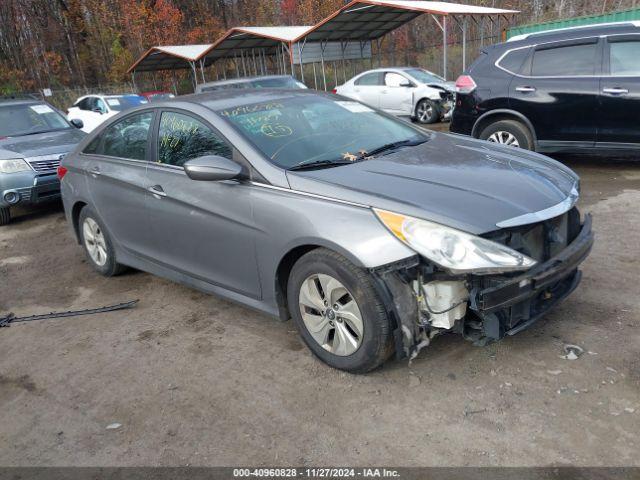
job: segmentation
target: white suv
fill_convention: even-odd
[[[148,100],[143,96],[135,94],[126,94],[122,95],[87,95],[79,98],[68,110],[67,119],[70,121],[76,119],[82,120],[84,125],[82,130],[86,132],[90,132],[107,119],[124,110],[148,103]]]
[[[411,117],[421,123],[427,124],[436,122],[449,116],[453,107],[455,85],[447,83],[442,77],[421,68],[405,67],[401,68],[384,68],[367,71],[358,75],[335,89],[335,93],[357,100],[394,115]]]

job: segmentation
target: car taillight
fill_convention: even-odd
[[[57,176],[59,180],[62,180],[63,178],[66,174],[68,170],[68,169],[62,166],[58,166],[57,169]]]
[[[470,93],[474,91],[477,87],[477,85],[471,76],[467,75],[462,75],[457,78],[455,85],[456,92],[461,93]]]
[[[335,89],[331,89],[333,90],[331,91],[333,94],[337,94],[337,88],[333,88]]]

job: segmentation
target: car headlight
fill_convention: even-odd
[[[383,210],[374,209],[375,213],[380,220],[394,235],[421,255],[453,273],[464,273],[485,274],[524,270],[529,268],[536,264],[535,260],[508,247],[492,241],[432,222]]]
[[[30,166],[25,160],[21,159],[8,159],[6,160],[0,160],[0,173],[4,173],[6,174],[10,173],[14,173],[31,170]]]

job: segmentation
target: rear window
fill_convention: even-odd
[[[116,111],[122,111],[138,106],[148,103],[148,100],[142,96],[138,95],[125,95],[121,96],[108,96],[104,98],[108,105],[111,110]]]
[[[358,78],[355,82],[356,85],[367,86],[375,86],[382,85],[381,78],[381,72],[372,72],[374,73],[369,73],[362,76]]]
[[[297,82],[292,78],[272,78],[270,79],[261,79],[251,81],[253,88],[265,88],[288,89],[293,89],[300,88]]]
[[[610,74],[617,76],[636,76],[640,75],[640,56],[638,52],[640,52],[640,41],[635,40],[633,41],[619,41],[611,42],[609,46],[610,50]]]
[[[597,59],[597,45],[594,40],[594,43],[537,49],[534,53],[532,64],[532,76],[572,76],[593,75],[595,71],[595,67]]]

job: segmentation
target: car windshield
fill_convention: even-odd
[[[423,143],[430,138],[428,134],[408,124],[377,112],[363,104],[333,96],[301,95],[293,97],[221,110],[217,112],[232,124],[275,164],[284,169],[315,164],[326,166],[364,159],[369,152],[391,149],[396,146]]]
[[[276,78],[258,79],[251,82],[253,88],[265,88],[288,89],[292,89],[301,88],[297,81],[290,77],[284,77],[282,78]]]
[[[114,111],[121,111],[125,110],[144,104],[148,103],[148,100],[142,96],[138,95],[121,95],[117,96],[109,96],[105,97],[105,101],[106,101],[110,109]]]
[[[431,83],[443,83],[445,82],[444,78],[432,73],[422,69],[411,69],[406,72],[420,82],[428,84]]]
[[[45,103],[0,105],[0,137],[9,137],[27,135],[41,133],[63,129],[72,128],[66,120],[56,111],[51,107]]]

